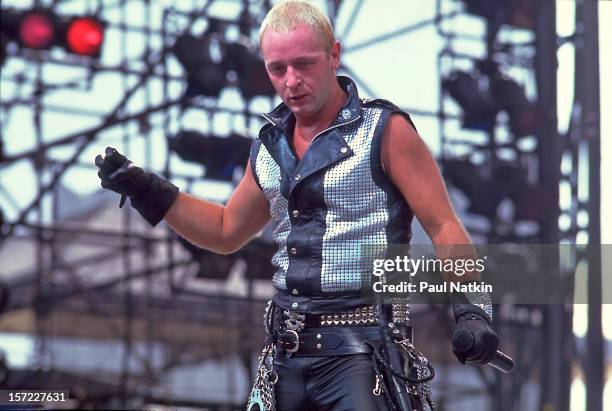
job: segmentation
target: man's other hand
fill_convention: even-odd
[[[499,338],[490,325],[488,318],[477,313],[466,313],[457,318],[457,325],[453,339],[465,331],[469,332],[473,336],[473,340],[471,344],[462,344],[458,347],[453,344],[453,352],[461,363],[472,362],[483,364],[490,362],[495,356],[499,343]]]

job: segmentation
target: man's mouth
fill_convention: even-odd
[[[289,99],[292,102],[299,102],[303,100],[306,96],[306,94],[304,94],[300,95],[290,96]]]

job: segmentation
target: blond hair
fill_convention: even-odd
[[[259,37],[260,48],[263,35],[266,30],[270,29],[276,32],[284,34],[288,33],[300,25],[306,25],[319,35],[327,52],[330,52],[335,41],[335,37],[333,31],[330,20],[321,10],[305,1],[301,0],[291,0],[277,4],[271,8],[260,26]]]

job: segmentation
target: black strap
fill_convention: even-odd
[[[433,368],[429,362],[427,362],[427,367],[429,372],[428,376],[420,378],[415,378],[396,371],[392,369],[390,364],[385,359],[383,355],[380,351],[383,350],[381,346],[376,347],[375,345],[368,342],[365,342],[371,347],[376,360],[396,376],[401,379],[409,382],[415,384],[425,383],[432,380],[435,376],[435,372]]]
[[[292,354],[296,356],[331,356],[361,354],[369,354],[373,351],[368,343],[373,343],[380,342],[380,334],[377,327],[319,327],[317,328],[308,328],[297,333],[299,336],[299,346],[297,351]],[[294,333],[290,331],[277,331],[277,347],[284,349],[293,347],[296,339]]]

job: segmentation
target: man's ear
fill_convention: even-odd
[[[341,46],[339,41],[335,40],[331,50],[330,55],[334,69],[336,70],[338,69],[340,64]]]

